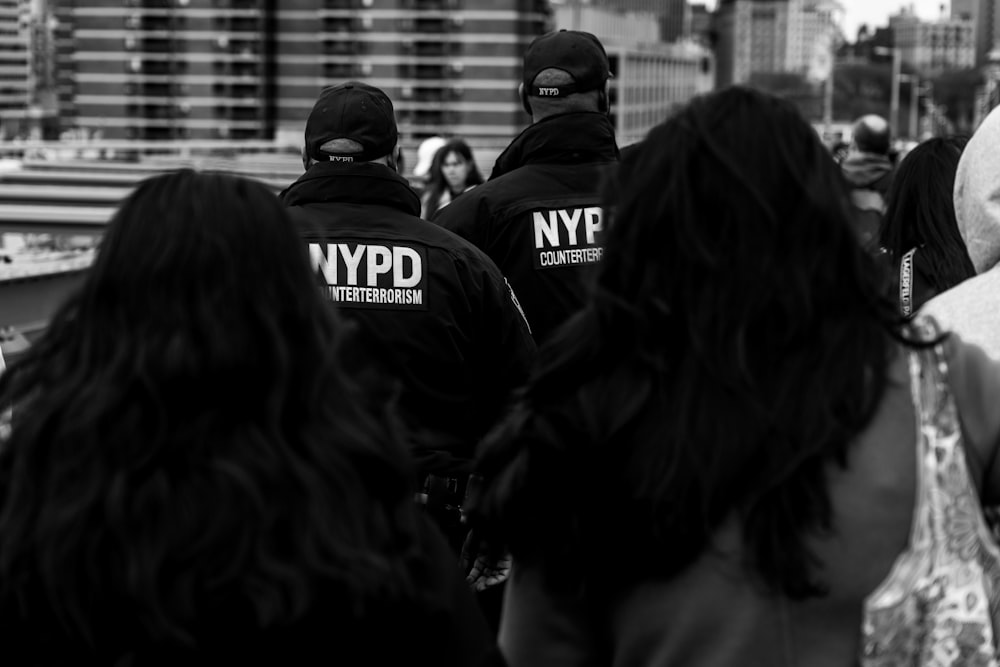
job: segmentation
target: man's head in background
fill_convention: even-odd
[[[889,123],[879,115],[870,114],[861,117],[855,121],[852,130],[852,147],[859,152],[870,153],[888,156],[891,147]]]

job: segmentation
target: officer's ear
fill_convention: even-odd
[[[599,91],[598,100],[598,109],[601,113],[610,114],[610,80],[606,80],[603,88]]]
[[[518,94],[523,108],[528,115],[533,117],[533,114],[528,97],[523,83],[520,83],[518,87]]]
[[[399,144],[397,143],[393,150],[387,155],[387,166],[398,173],[402,158],[402,150]]]

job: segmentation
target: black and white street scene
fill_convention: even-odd
[[[0,0],[0,640],[11,667],[423,666],[444,667],[1000,667],[1000,0]]]

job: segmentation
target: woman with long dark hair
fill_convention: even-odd
[[[852,209],[839,169],[810,126],[791,104],[749,89],[733,88],[697,98],[660,127],[622,161],[600,274],[590,303],[539,352],[542,363],[512,413],[484,447],[480,466],[486,485],[476,509],[480,529],[506,540],[515,558],[499,640],[511,667],[527,665],[854,665],[859,657],[866,597],[879,586],[907,545],[916,505],[918,446],[930,432],[917,417],[938,426],[943,413],[914,399],[911,383],[937,378],[939,364],[925,365],[938,340],[932,332],[903,324],[884,292],[883,272],[851,232]],[[945,384],[958,406],[969,464],[986,497],[1000,492],[1000,467],[996,463],[1000,418],[991,406],[1000,389],[1000,369],[978,350],[948,338],[941,362],[953,371]],[[940,422],[955,438],[956,420]],[[973,513],[961,531],[976,530]]]
[[[898,166],[887,195],[887,208],[880,232],[880,245],[888,254],[892,266],[891,297],[898,303],[901,314],[907,316],[915,314],[926,301],[976,274],[975,270],[957,225],[953,194],[958,163],[968,139],[964,137],[941,137],[926,140],[910,151]]]
[[[439,209],[443,208],[461,194],[484,182],[474,159],[472,150],[463,139],[454,138],[447,141],[435,154],[429,172],[429,181],[421,196],[422,208],[421,217],[430,221]]]
[[[471,665],[486,646],[485,627],[456,572],[446,544],[415,508],[408,455],[389,413],[371,408],[360,385],[347,375],[341,351],[345,327],[321,298],[299,239],[278,199],[261,184],[235,177],[182,171],[144,181],[113,216],[85,285],[59,310],[42,338],[0,378],[0,404],[14,404],[13,429],[0,446],[0,626],[8,654],[28,656],[26,664],[300,664],[324,654],[343,661],[389,664],[406,659]]]

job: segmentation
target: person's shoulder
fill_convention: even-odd
[[[969,466],[980,492],[995,499],[1000,491],[994,478],[993,468],[997,459],[997,450],[1000,443],[1000,415],[995,406],[996,396],[1000,395],[1000,361],[992,357],[980,346],[965,340],[958,334],[952,333],[944,341],[948,366],[948,384],[954,396],[955,404],[961,421]]]
[[[525,167],[520,167],[514,170],[488,180],[467,190],[443,211],[447,211],[453,204],[475,205],[484,200],[494,200],[508,194],[512,183],[517,184],[523,176],[519,172]]]
[[[943,330],[956,333],[965,341],[979,346],[990,356],[1000,359],[1000,268],[996,268],[971,278],[939,294],[927,302],[920,310],[920,314],[933,317]]]
[[[946,329],[953,327],[958,322],[990,316],[995,312],[1000,320],[1000,267],[995,267],[988,271],[970,278],[931,298],[921,309],[921,313],[932,316]],[[1000,337],[1000,328],[997,333]]]
[[[403,233],[406,237],[427,247],[429,251],[448,257],[474,267],[480,267],[486,270],[499,272],[494,263],[486,253],[469,241],[452,231],[436,223],[417,218],[415,218],[410,226]],[[444,209],[446,211],[458,203],[457,201]]]
[[[562,200],[570,201],[584,197],[598,201],[603,185],[617,167],[618,161],[608,162],[592,162],[584,164],[556,163],[535,163],[524,165],[489,181],[463,197],[479,195],[486,203],[486,207],[499,214],[522,210],[525,206],[529,207],[542,200],[558,202]]]
[[[330,202],[299,200],[290,202],[285,200],[285,211],[295,227],[299,232],[307,234],[313,232],[320,231],[324,232],[336,229],[337,224],[346,208],[345,204],[341,202]]]
[[[505,201],[513,199],[516,188],[508,191],[503,184],[497,185],[499,178],[482,183],[463,193],[433,216],[433,224],[464,237],[477,238],[482,229],[482,222],[496,218]]]
[[[470,244],[457,234],[434,222],[414,217],[408,223],[400,232],[426,245],[447,253],[464,253]],[[451,204],[441,211],[446,210],[455,204]]]
[[[488,199],[494,201],[504,201],[511,198],[516,198],[527,188],[539,187],[548,176],[561,170],[564,165],[539,163],[524,164],[491,178],[462,197],[475,196],[481,199]],[[575,170],[577,166],[569,164],[567,171]]]

